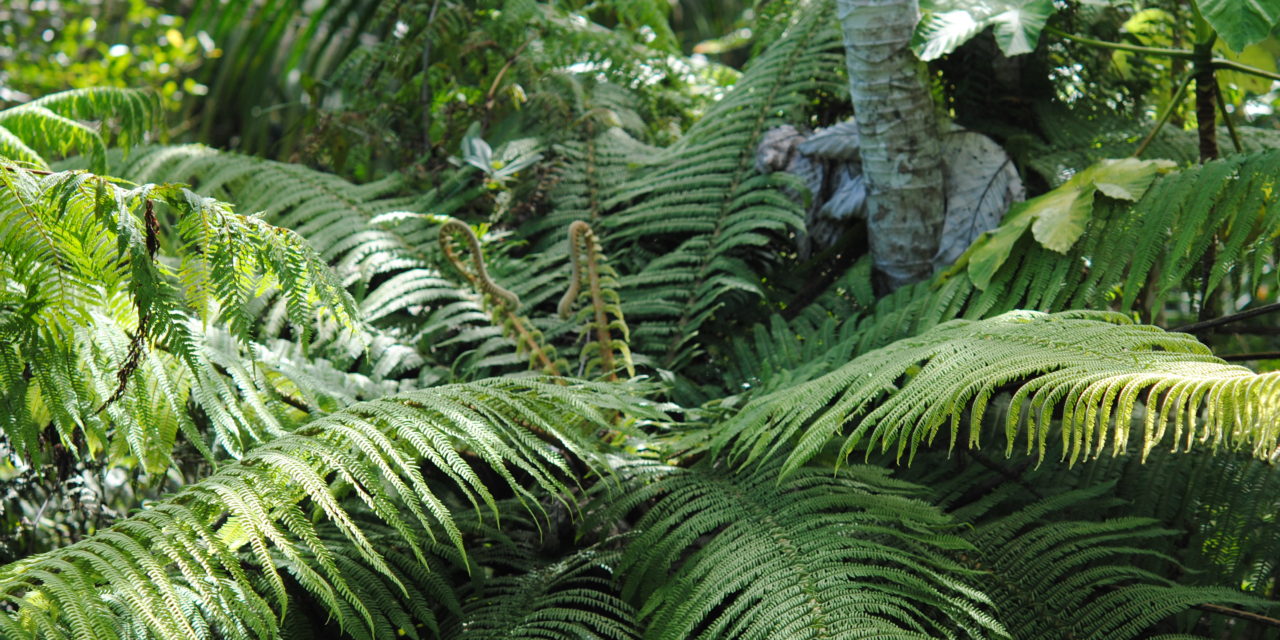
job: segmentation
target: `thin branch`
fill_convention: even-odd
[[[1253,66],[1222,58],[1213,58],[1209,63],[1217,70],[1223,69],[1257,76],[1274,80],[1280,80],[1280,73],[1271,72]]]
[[[1192,73],[1185,73],[1168,105],[1152,129],[1132,154],[1132,157],[1140,157],[1146,150],[1160,130],[1166,124],[1170,117],[1176,110],[1182,100],[1188,86],[1194,74]]]
[[[1270,351],[1268,352],[1261,352],[1219,355],[1218,357],[1226,361],[1251,361],[1269,359],[1280,359],[1280,351]]]
[[[1096,47],[1142,54],[1191,60],[1195,57],[1195,52],[1188,50],[1145,46],[1099,40],[1073,34],[1051,27],[1046,27],[1044,31],[1072,41]]]
[[[1280,619],[1274,618],[1251,612],[1225,607],[1220,605],[1210,604],[1201,604],[1193,605],[1194,608],[1213,613],[1216,613],[1263,624],[1274,627],[1280,628]]]
[[[1243,153],[1243,146],[1235,126],[1226,108],[1225,100],[1220,85],[1215,92],[1217,102],[1217,106],[1226,125],[1236,153]]]
[[[1172,329],[1171,331],[1190,333],[1197,333],[1212,329],[1219,326],[1273,312],[1280,311],[1280,303],[1272,303],[1232,314],[1185,325]]]
[[[45,170],[16,166],[6,165],[3,167],[10,172],[23,172],[38,175],[52,175],[53,172]]]
[[[1137,45],[1099,40],[1073,34],[1051,27],[1046,27],[1044,31],[1075,42],[1096,47],[1142,54],[1180,59],[1191,60],[1196,57],[1195,52],[1189,50]],[[1280,81],[1280,73],[1273,72],[1231,60],[1214,57],[1209,62],[1216,69],[1225,69]]]

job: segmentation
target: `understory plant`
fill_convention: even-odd
[[[415,75],[396,42],[426,59],[430,118],[416,123],[421,161],[380,171],[410,148],[359,150],[359,184],[325,169],[196,145],[149,144],[163,107],[146,91],[98,88],[53,94],[0,112],[0,638],[438,638],[1162,638],[1279,639],[1280,379],[1256,336],[1274,335],[1280,160],[1268,133],[1240,127],[1241,151],[1195,164],[1202,139],[1153,118],[1150,144],[1077,106],[1049,100],[1037,107],[1042,126],[991,134],[1034,189],[951,265],[889,291],[878,272],[866,221],[843,221],[834,245],[797,250],[815,194],[795,174],[759,171],[756,150],[774,127],[826,128],[848,116],[844,39],[837,2],[764,3],[758,51],[721,97],[676,107],[677,85],[635,81],[658,50],[670,69],[686,64],[663,29],[605,66],[618,33],[562,19],[573,7],[529,2],[498,3],[533,26],[441,0],[399,32],[380,30],[401,8],[335,0],[297,9],[303,31],[345,44],[344,24],[380,42],[368,50],[347,42],[341,60],[308,60],[308,44],[261,22],[263,56],[302,68],[362,70],[381,91]],[[468,93],[467,77],[441,79],[430,57],[462,55],[432,37],[465,30],[473,38],[560,30],[602,66],[567,70],[546,47],[474,72],[505,96],[504,67],[540,63],[536,101],[569,126],[523,131],[531,115],[469,102],[465,129],[434,92]],[[590,10],[635,30],[663,22],[666,3],[603,3]],[[977,5],[933,6],[918,31],[923,38]],[[263,18],[254,2],[224,2],[190,24],[219,26],[218,11]],[[966,15],[1008,49],[1005,13]],[[857,165],[857,135],[838,140],[832,172]],[[955,34],[922,50],[966,54]],[[1210,23],[1230,9],[1204,1]],[[333,147],[315,165],[342,165]],[[1258,333],[1224,335],[1246,322]]]

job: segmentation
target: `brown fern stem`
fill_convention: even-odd
[[[616,370],[612,347],[612,341],[603,295],[599,271],[599,250],[595,234],[585,221],[575,221],[569,227],[570,256],[572,267],[571,284],[558,306],[561,318],[567,318],[580,291],[581,273],[581,262],[586,261],[588,285],[593,307],[594,317],[593,324],[600,350],[601,367],[605,372],[608,380],[617,381]],[[580,244],[584,247],[581,251]]]
[[[492,305],[503,320],[503,326],[510,326],[517,336],[517,344],[525,347],[540,364],[543,372],[555,376],[561,375],[553,359],[548,355],[547,351],[527,325],[527,320],[516,313],[520,303],[517,295],[497,284],[488,274],[478,239],[468,225],[452,217],[440,226],[439,243],[446,258],[463,277],[482,294],[482,300],[487,306]],[[469,270],[465,258],[457,253],[453,245],[453,238],[458,235],[463,236],[475,270]]]
[[[125,361],[117,373],[117,386],[112,395],[99,406],[95,413],[100,413],[108,406],[119,400],[125,392],[129,380],[138,367],[146,345],[146,337],[149,329],[150,309],[143,306],[135,297],[138,315],[138,322],[136,330],[130,341]],[[159,223],[154,211],[154,201],[149,198],[144,200],[145,242],[149,259],[154,261],[159,247]]]

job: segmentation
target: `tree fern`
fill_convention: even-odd
[[[751,150],[764,130],[789,118],[799,118],[806,111],[808,94],[837,91],[832,72],[840,63],[839,38],[827,3],[819,3],[748,69],[733,89],[675,144],[659,151],[648,148],[623,131],[602,127],[596,118],[586,117],[585,139],[564,144],[566,180],[551,192],[556,207],[545,220],[565,225],[577,219],[589,222],[611,250],[611,262],[618,271],[622,309],[632,326],[633,349],[662,368],[679,368],[702,352],[698,330],[725,304],[739,294],[760,295],[759,266],[769,261],[764,249],[801,225],[804,212],[776,189],[781,177],[756,174]],[[564,230],[539,221],[536,228],[561,234]],[[626,180],[614,180],[626,168],[630,172]]]
[[[276,567],[278,553],[295,578],[345,626],[374,625],[375,615],[348,582],[352,577],[322,539],[312,517],[324,515],[364,565],[387,577],[399,589],[385,553],[343,507],[343,495],[362,503],[398,535],[420,564],[429,565],[423,546],[437,537],[465,552],[465,545],[444,492],[474,508],[496,508],[494,487],[503,486],[524,501],[533,496],[524,479],[546,492],[564,492],[568,471],[564,457],[538,438],[547,437],[586,460],[593,459],[591,430],[605,422],[596,406],[623,408],[632,403],[611,387],[494,380],[470,385],[443,387],[360,404],[317,420],[257,448],[207,478],[81,542],[0,569],[0,591],[16,610],[0,622],[9,638],[61,637],[69,631],[79,638],[113,637],[117,612],[139,622],[153,638],[199,638],[182,592],[194,591],[206,623],[230,637],[269,636],[277,617],[287,611],[287,587]],[[264,578],[254,581],[242,566],[242,552]],[[487,483],[469,457],[492,477]]]
[[[999,388],[1015,388],[1004,430],[1008,452],[1024,434],[1026,450],[1045,457],[1051,439],[1061,439],[1061,458],[1072,461],[1126,448],[1136,405],[1145,400],[1141,444],[1144,455],[1167,438],[1174,448],[1191,449],[1194,445],[1247,449],[1260,458],[1276,458],[1280,437],[1272,414],[1278,378],[1276,373],[1259,374],[1220,361],[1190,336],[1132,324],[1123,316],[1101,312],[1076,312],[1052,315],[1029,312],[1014,312],[983,321],[954,321],[860,357],[822,378],[755,399],[725,426],[718,443],[740,459],[751,460],[768,453],[788,457],[784,470],[792,471],[815,455],[848,424],[853,426],[840,449],[841,458],[858,448],[896,450],[898,457],[931,443],[945,426],[950,447],[980,444],[985,407]],[[1049,430],[1060,420],[1060,434],[1052,436]],[[960,432],[967,421],[967,438]]]
[[[631,483],[645,482],[605,512],[615,517],[648,501],[653,503],[640,517],[621,563],[626,597],[640,599],[650,638],[878,638],[1007,637],[1000,623],[995,620],[983,595],[971,586],[973,576],[945,557],[945,551],[969,548],[949,531],[950,519],[923,500],[921,487],[888,478],[885,469],[851,466],[836,474],[816,469],[803,469],[778,483],[776,467],[766,466],[737,475],[704,468],[687,470],[654,465],[630,467]]]
[[[147,148],[134,153],[122,172],[138,179],[179,179],[194,183],[196,189],[264,212],[264,219],[297,230],[329,262],[355,298],[369,327],[360,335],[327,335],[324,354],[341,366],[363,356],[365,363],[360,372],[375,381],[399,378],[402,372],[419,370],[417,387],[435,380],[467,379],[524,369],[516,342],[504,337],[469,286],[447,277],[443,270],[453,273],[438,243],[438,232],[446,217],[482,192],[474,179],[477,170],[467,165],[448,175],[439,186],[418,196],[402,196],[407,180],[399,174],[358,186],[333,175],[298,166],[190,146]],[[532,290],[535,303],[554,293],[530,286],[563,288],[567,266],[563,257],[542,262],[542,273],[511,285],[524,299]],[[258,340],[267,341],[281,337],[279,322],[261,322]],[[502,259],[486,246],[486,261],[508,282]],[[564,322],[542,323],[531,328],[541,333],[559,327],[556,336],[571,329]],[[279,311],[266,311],[267,318],[283,317]]]
[[[324,265],[296,235],[250,217],[233,214],[226,205],[170,185],[129,187],[89,174],[73,172],[42,175],[8,164],[0,166],[1,274],[5,283],[0,320],[8,340],[0,355],[6,408],[4,431],[17,452],[38,464],[44,444],[39,433],[49,424],[64,443],[82,442],[91,456],[109,446],[137,457],[150,472],[163,469],[177,429],[199,448],[207,446],[185,410],[188,397],[210,415],[220,444],[233,452],[279,424],[269,409],[255,399],[241,408],[230,381],[215,369],[214,355],[204,349],[202,323],[226,322],[236,334],[247,338],[247,319],[242,310],[259,287],[276,285],[283,293],[287,315],[304,335],[314,315],[326,315],[340,325],[353,326],[351,302]],[[173,229],[162,232],[159,221],[169,209],[177,218]]]
[[[139,90],[98,87],[60,92],[0,111],[0,157],[47,169],[46,155],[52,153],[66,155],[73,149],[89,158],[90,168],[96,172],[105,172],[107,144],[110,134],[104,123],[97,128],[87,125],[86,121],[113,121],[115,125],[115,142],[126,148],[141,141],[146,133],[156,128],[161,110],[159,99],[154,93]]]

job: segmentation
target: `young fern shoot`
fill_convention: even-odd
[[[517,313],[520,302],[516,295],[494,282],[487,272],[478,238],[468,225],[452,217],[441,225],[439,233],[439,243],[446,258],[453,266],[482,296],[482,303],[491,312],[494,322],[502,327],[504,334],[516,340],[518,352],[529,354],[529,367],[549,375],[561,376],[564,363],[558,358],[553,346],[545,343],[542,333],[526,318]],[[474,270],[469,270],[465,259],[459,252],[455,243],[457,236],[462,236],[466,251],[470,253]]]
[[[572,272],[570,284],[558,306],[558,314],[563,320],[569,317],[576,301],[583,293],[582,285],[584,277],[582,265],[586,264],[586,294],[590,297],[591,307],[584,307],[578,314],[587,320],[582,329],[584,334],[595,331],[595,342],[587,344],[582,351],[584,374],[589,376],[593,368],[597,366],[608,380],[616,382],[618,365],[615,361],[614,350],[618,351],[628,375],[634,378],[635,372],[629,347],[629,333],[621,308],[621,302],[616,290],[617,274],[607,263],[598,239],[588,224],[583,221],[575,221],[569,226],[568,234]],[[611,329],[621,331],[621,340],[613,339]]]

